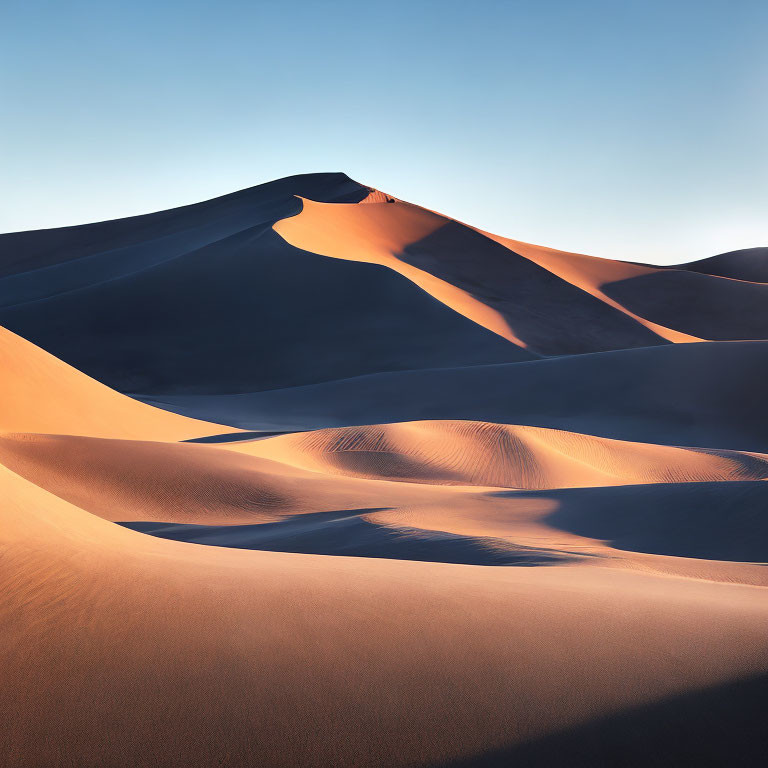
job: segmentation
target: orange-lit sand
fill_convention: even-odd
[[[313,549],[312,536],[331,531],[334,522],[359,523],[382,547],[372,550],[388,557],[428,553],[431,559],[455,559],[452,540],[433,539],[432,533],[454,534],[476,550],[469,562],[565,562],[696,575],[707,580],[768,584],[768,573],[760,566],[703,562],[686,564],[681,558],[644,558],[642,543],[636,551],[620,551],[596,535],[562,528],[556,514],[563,504],[557,495],[532,496],[489,486],[455,485],[457,479],[433,463],[431,477],[426,477],[427,462],[422,462],[420,479],[409,474],[407,482],[376,479],[376,458],[391,464],[394,458],[378,450],[366,461],[370,477],[361,477],[360,464],[356,465],[358,477],[340,477],[334,461],[310,470],[218,446],[27,434],[6,434],[0,438],[0,463],[27,480],[86,511],[109,520],[214,526],[260,525],[296,519],[311,527],[309,537],[298,540],[292,527],[271,531],[266,544]],[[734,456],[708,471],[700,467],[698,480],[725,481],[738,488],[746,481],[761,477],[759,458],[751,468],[748,456]],[[692,552],[705,552],[719,534],[702,520],[687,538]],[[358,531],[340,532],[351,539],[320,544],[320,551],[335,552],[341,545],[354,547]],[[241,446],[245,448],[284,442],[287,438],[274,438]],[[664,543],[664,527],[649,541],[652,548]],[[589,497],[576,503],[586,507],[578,516],[588,520]],[[450,424],[429,425],[432,433],[442,427],[450,435]],[[696,511],[683,512],[683,520],[696,520]],[[510,458],[506,470],[522,474]],[[686,481],[693,479],[677,468],[677,478]],[[312,434],[318,443],[330,430]],[[474,458],[481,465],[488,457],[478,452]],[[615,486],[626,484],[626,478],[616,478]],[[671,519],[667,525],[671,530],[680,523]],[[638,482],[660,479],[644,475]],[[644,446],[672,452],[683,450]],[[235,528],[231,542],[239,541]],[[562,456],[567,474],[568,458]],[[671,474],[661,479],[672,483]],[[391,534],[398,538],[386,543]]]
[[[534,245],[488,233],[482,232],[487,236],[546,269],[631,317],[663,338],[676,343],[697,342],[703,339],[666,327],[639,316],[609,297],[601,290],[601,286],[607,283],[655,273],[661,271],[650,266],[599,258],[582,254],[559,251],[555,249]]]
[[[746,307],[759,306],[768,296],[761,284],[720,277],[603,259],[538,246],[476,230],[431,211],[373,192],[360,205],[323,203],[302,199],[302,212],[278,221],[272,228],[292,246],[334,258],[381,264],[403,275],[449,307],[516,344],[545,354],[647,345],[662,341],[683,343],[707,340],[761,338],[768,332],[768,326],[762,317],[756,322],[737,319],[730,328],[729,304],[743,301]],[[718,294],[726,290],[730,300],[721,302],[713,318],[707,319],[704,307],[692,297],[696,291],[705,293],[718,304]],[[542,270],[511,278],[511,268],[522,258]],[[648,300],[647,293],[659,291],[669,299],[660,309],[656,300]],[[715,335],[686,332],[685,327],[712,328]],[[678,313],[673,291],[679,286],[685,290]],[[560,318],[549,316],[548,303],[556,302]],[[576,337],[566,344],[556,336],[557,330],[565,337]],[[553,330],[551,335],[541,335],[541,324]],[[569,326],[571,317],[582,324],[578,329]],[[506,257],[496,250],[500,244],[507,250]],[[656,316],[673,318],[671,322],[660,322]]]
[[[398,272],[451,308],[509,340],[521,345],[526,346],[514,333],[502,315],[475,297],[464,288],[450,283],[436,275],[408,264],[397,256],[404,248],[432,234],[446,223],[444,218],[423,208],[399,201],[388,203],[375,202],[363,205],[328,205],[303,199],[303,208],[299,215],[281,220],[273,228],[289,243],[299,248],[334,258],[380,264]]]
[[[511,760],[522,744],[647,704],[620,732],[654,725],[654,706],[671,701],[673,714],[691,716],[683,696],[766,673],[765,632],[768,604],[755,598],[755,588],[625,572],[555,567],[540,569],[490,568],[239,551],[160,541],[95,518],[5,470],[0,470],[5,501],[0,536],[5,552],[2,564],[5,687],[0,709],[4,724],[2,748],[7,766],[74,764],[83,766],[214,765],[409,765],[475,758],[490,750],[507,750]],[[693,707],[704,728],[713,726],[712,715]]]
[[[231,428],[179,416],[145,405],[108,388],[8,330],[0,327],[0,431],[55,433],[156,440],[181,440],[237,431]]]
[[[687,482],[725,480],[761,480],[768,477],[768,457],[731,451],[700,450],[620,441],[550,429],[471,422],[436,421],[403,423],[321,430],[227,445],[232,450],[278,461],[308,470],[352,476],[437,484],[479,485],[529,489],[584,487],[670,482]]]

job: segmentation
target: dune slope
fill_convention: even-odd
[[[600,569],[490,569],[436,564],[248,552],[163,541],[119,528],[54,497],[8,471],[0,470],[5,500],[0,538],[7,555],[0,566],[4,600],[0,609],[7,640],[0,651],[8,675],[0,709],[6,727],[0,740],[6,766],[51,765],[246,765],[256,759],[268,765],[408,765],[472,759],[492,749],[505,749],[641,705],[666,702],[732,681],[765,674],[765,603],[753,599],[754,588],[616,572],[607,581]],[[693,728],[702,712],[679,707],[671,711],[694,733],[674,750],[693,758],[722,748],[722,741],[707,739],[709,719]],[[740,692],[730,697],[737,710],[755,704],[754,693]],[[638,727],[654,720],[640,715]]]
[[[34,432],[84,435],[97,437],[136,438],[164,440],[181,440],[216,434],[236,432],[235,429],[178,415],[146,405],[112,390],[4,328],[0,330],[0,432]]]
[[[546,270],[517,255],[475,230],[420,208],[401,202],[364,205],[330,205],[304,200],[302,210],[296,215],[277,222],[273,229],[294,246],[338,259],[371,262],[385,265],[405,276],[454,309],[516,344],[542,354],[561,354],[664,343],[663,339],[632,319]]]
[[[0,236],[0,323],[119,391],[157,395],[247,393],[315,383],[380,372],[507,362],[549,356],[712,340],[764,339],[768,334],[765,287],[760,277],[761,252],[728,254],[677,268],[662,268],[567,253],[485,233],[435,213],[370,190],[341,174],[312,174],[283,179],[192,206],[111,222]]]
[[[531,427],[478,422],[427,421],[322,430],[275,437],[249,442],[226,443],[223,448],[278,461],[308,470],[351,476],[426,483],[509,487],[532,490],[538,489],[717,480],[758,480],[768,477],[768,456],[736,452],[684,448],[611,440],[590,435]]]
[[[344,263],[293,248],[272,230],[271,224],[301,208],[295,193],[312,193],[324,199],[345,199],[353,186],[361,197],[367,190],[340,173],[284,179],[280,184],[263,185],[198,206],[84,227],[0,236],[0,263],[16,271],[0,279],[0,323],[102,382],[122,392],[215,393],[273,389],[381,371],[531,359],[531,355],[457,313],[390,270],[372,264]],[[211,235],[207,231],[220,219],[233,223]],[[63,259],[56,244],[64,242]]]

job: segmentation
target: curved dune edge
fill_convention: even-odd
[[[473,757],[489,749],[507,747],[636,706],[765,673],[767,604],[754,598],[754,588],[614,571],[609,579],[601,568],[471,568],[436,564],[248,552],[160,541],[101,521],[0,467],[3,497],[0,541],[6,553],[0,564],[0,616],[6,637],[0,655],[7,677],[0,713],[8,727],[2,738],[15,748],[2,750],[9,768],[55,764],[76,754],[78,765],[212,765],[225,756],[232,764],[249,764],[256,744],[260,761],[270,765],[401,766]],[[155,736],[150,723],[163,724]]]
[[[0,464],[37,485],[89,512],[112,521],[140,520],[215,525],[272,522],[295,515],[332,510],[349,510],[430,503],[455,497],[460,488],[433,488],[404,483],[326,476],[272,460],[224,451],[217,446],[200,444],[106,439],[66,435],[2,434],[0,438]]]
[[[608,296],[601,290],[601,286],[607,283],[662,271],[652,266],[599,258],[587,255],[561,251],[547,247],[530,244],[493,234],[489,232],[478,230],[486,236],[535,263],[627,315],[668,341],[675,343],[687,343],[707,341],[706,339],[691,335],[662,325],[642,317]]]
[[[377,263],[395,270],[456,311],[520,346],[527,346],[515,333],[502,314],[480,301],[464,290],[402,261],[398,256],[406,247],[433,233],[448,221],[455,221],[432,211],[398,200],[374,192],[358,204],[322,203],[302,198],[303,208],[297,215],[280,220],[272,228],[291,245],[328,257]],[[538,265],[624,314],[665,340],[675,343],[699,342],[705,339],[675,330],[641,317],[605,294],[599,287],[605,283],[660,271],[654,267],[598,258],[532,245],[470,227],[475,231]]]
[[[0,326],[0,431],[73,434],[101,437],[159,440],[182,440],[209,435],[238,432],[238,429],[189,418],[150,406],[112,390],[7,329]]]
[[[523,348],[527,346],[515,333],[501,314],[461,288],[397,258],[404,248],[435,232],[447,222],[445,218],[420,207],[400,201],[381,203],[377,200],[361,204],[327,204],[301,198],[303,206],[299,214],[276,222],[272,229],[290,244],[298,248],[332,258],[378,264],[394,270],[452,309]]]
[[[734,451],[703,450],[623,441],[545,428],[466,421],[419,421],[357,427],[334,428],[279,436],[257,441],[221,445],[223,449],[274,460],[306,470],[355,477],[436,484],[471,485],[516,488],[529,490],[681,482],[760,480],[768,477],[768,456]]]
[[[643,556],[643,547],[615,548],[608,539],[612,525],[593,519],[592,507],[614,508],[624,518],[626,499],[613,502],[600,494],[612,488],[587,488],[572,501],[556,491],[530,493],[472,486],[441,485],[328,475],[207,445],[108,439],[58,435],[8,434],[0,436],[0,465],[42,489],[90,513],[111,521],[211,527],[212,540],[196,538],[196,532],[172,529],[156,535],[243,548],[425,560],[482,564],[555,564],[566,561],[573,565],[639,569],[713,580],[768,585],[768,569],[752,564],[759,546],[745,548],[736,530],[730,530],[726,522],[742,487],[758,487],[763,483],[720,482],[716,486],[733,486],[735,493],[708,505],[721,510],[722,521],[701,515],[701,502],[711,491],[691,493],[699,484],[687,484],[680,501],[682,515],[672,515],[651,538],[640,536],[639,542],[658,549],[682,522],[695,527],[696,537],[687,536],[684,557]],[[655,506],[680,485],[649,485],[648,503]],[[639,504],[622,528],[642,532],[645,526]],[[744,534],[757,542],[764,536],[746,512]],[[719,551],[728,557],[723,561],[703,561],[700,555]],[[749,502],[750,510],[760,503],[760,497]],[[274,526],[295,520],[302,525]],[[334,525],[343,520],[350,522],[346,528]],[[638,495],[640,488],[626,490]]]

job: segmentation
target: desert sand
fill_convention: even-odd
[[[8,768],[135,766],[596,766],[761,765],[768,743],[762,719],[768,696],[768,411],[762,391],[768,370],[766,249],[724,254],[669,269],[573,254],[486,233],[333,173],[291,177],[186,208],[99,224],[0,236],[0,669],[0,763]]]

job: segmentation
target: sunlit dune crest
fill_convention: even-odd
[[[605,294],[601,289],[602,284],[653,274],[658,271],[650,266],[597,258],[582,254],[568,253],[549,248],[534,245],[484,232],[489,237],[539,265],[631,317],[663,338],[676,343],[703,341],[703,339],[668,328],[635,314]]]
[[[373,190],[363,201],[374,205],[330,204],[303,199],[300,213],[277,222],[273,228],[293,246],[336,258],[378,263],[394,269],[455,310],[513,342],[542,354],[589,351],[672,342],[764,338],[768,333],[768,318],[764,309],[768,294],[764,285],[701,273],[688,264],[685,270],[609,260],[537,246],[474,229],[423,208],[413,206]],[[735,312],[740,300],[759,314],[748,321]],[[712,297],[706,309],[691,295],[695,290]],[[559,331],[559,335],[543,335],[531,322]],[[666,305],[645,298],[646,292],[661,293]],[[522,266],[521,258],[541,268],[538,272]],[[565,324],[572,316],[581,322],[575,329]],[[554,301],[561,315],[546,315]]]
[[[292,245],[329,257],[380,264],[401,274],[448,306],[503,337],[521,346],[526,346],[508,325],[502,315],[477,299],[472,294],[432,273],[409,264],[397,257],[405,248],[429,236],[445,224],[443,218],[422,208],[398,201],[388,202],[366,198],[363,202],[376,202],[376,205],[328,205],[304,199],[301,214],[276,222],[274,229]]]

